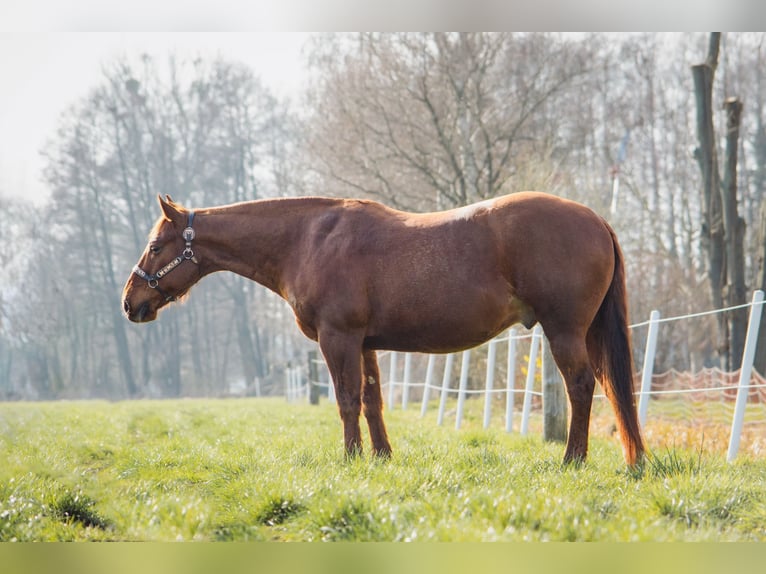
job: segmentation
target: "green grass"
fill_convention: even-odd
[[[574,466],[562,466],[563,445],[482,428],[469,416],[462,431],[419,418],[419,409],[389,411],[386,416],[395,453],[391,460],[377,460],[368,454],[347,461],[341,449],[341,424],[333,406],[288,405],[280,399],[123,402],[0,403],[0,541],[130,540],[283,541],[570,541],[766,541],[766,460],[746,457],[728,465],[719,453],[667,448],[654,452],[640,472],[627,471],[615,440],[593,436],[588,462]]]

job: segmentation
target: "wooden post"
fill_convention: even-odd
[[[320,394],[319,379],[317,365],[317,351],[313,350],[308,352],[308,379],[307,383],[309,386],[309,402],[313,405],[318,405]]]
[[[553,358],[547,337],[543,337],[542,382],[543,406],[543,436],[546,441],[566,442],[567,436],[567,400],[563,380]]]

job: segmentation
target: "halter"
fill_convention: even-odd
[[[159,280],[180,265],[183,261],[190,260],[196,264],[198,264],[191,246],[192,241],[195,237],[195,232],[192,226],[195,212],[191,210],[188,215],[188,220],[187,227],[182,231],[182,236],[185,241],[185,248],[181,254],[172,260],[154,274],[150,274],[145,271],[137,264],[133,267],[132,272],[147,281],[148,286],[152,289],[156,289],[165,299],[166,302],[176,301],[177,297],[169,294],[159,287]]]

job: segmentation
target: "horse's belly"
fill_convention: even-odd
[[[428,308],[411,313],[409,317],[402,313],[397,314],[398,320],[393,320],[383,327],[372,332],[365,338],[365,347],[373,349],[433,353],[445,353],[459,351],[477,346],[496,336],[511,325],[520,322],[530,327],[535,321],[533,311],[525,304],[516,298],[508,298],[501,304],[463,304],[460,308],[446,309],[440,312],[429,312]]]
[[[477,346],[490,339],[497,334],[477,333],[454,333],[435,332],[427,330],[419,330],[412,332],[390,333],[370,336],[364,339],[364,347],[368,349],[426,353],[449,353],[463,350]]]

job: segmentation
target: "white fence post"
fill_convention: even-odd
[[[407,408],[409,400],[409,393],[411,382],[412,358],[412,353],[405,353],[403,381],[402,400],[402,411]]]
[[[455,429],[459,430],[462,422],[467,385],[469,368],[470,364],[471,350],[469,349],[462,352],[461,374],[460,376],[458,398],[456,416]]]
[[[285,395],[286,401],[290,402],[290,383],[289,372],[286,368],[285,373]]]
[[[508,348],[507,365],[506,388],[507,393],[506,398],[506,407],[505,428],[506,432],[512,432],[513,416],[513,411],[515,399],[515,381],[516,359],[516,347],[517,343],[516,336],[517,329],[514,327],[509,330],[508,335],[509,339]]]
[[[302,393],[304,389],[301,387],[300,372],[298,367],[293,367],[291,370],[293,390],[293,396],[294,400],[300,400],[302,397]]]
[[[536,367],[537,356],[540,345],[542,328],[538,323],[534,328],[532,335],[530,347],[528,370],[526,382],[521,425],[520,434],[527,435],[528,431],[531,403]]]
[[[298,390],[296,386],[295,370],[291,367],[287,367],[285,370],[286,392],[286,401],[291,402],[298,397]]]
[[[425,416],[428,404],[430,392],[430,387],[432,384],[433,374],[435,363],[435,354],[430,354],[428,360],[421,406],[421,418]]]
[[[747,332],[741,367],[738,387],[727,457],[727,462],[732,462],[736,456],[738,451],[746,406],[749,391],[751,375],[763,306],[764,292],[760,290],[756,290],[753,295]]]
[[[454,363],[454,352],[446,356],[442,385],[440,401],[437,422],[440,427],[443,424],[444,414],[446,406],[447,394],[449,389],[449,385],[453,363]]]
[[[652,310],[650,315],[644,359],[642,370],[641,388],[639,398],[639,421],[641,429],[645,426],[653,372],[659,323],[660,315],[659,310]]]
[[[490,424],[492,395],[494,383],[494,377],[497,341],[493,340],[489,342],[487,361],[485,385],[485,400],[484,409],[483,428],[488,428]]]
[[[332,378],[328,373],[327,380],[328,378],[328,402],[333,405],[336,401],[334,382]]]
[[[390,355],[389,378],[388,400],[388,404],[389,408],[394,409],[394,397],[395,395],[394,390],[396,378],[397,361],[398,355],[396,351],[391,351]]]

